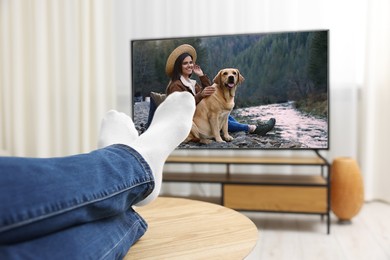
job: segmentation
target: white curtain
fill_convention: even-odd
[[[390,191],[389,187],[390,183],[389,157],[390,141],[389,135],[390,131],[390,25],[390,1],[386,0],[368,1],[368,16],[366,40],[367,40],[366,56],[364,70],[364,81],[361,95],[362,103],[362,119],[360,126],[362,131],[361,135],[360,160],[362,164],[362,170],[365,175],[366,198],[371,198],[384,200],[390,202]]]
[[[81,0],[0,0],[0,150],[5,150],[15,156],[35,156],[40,157],[65,155],[84,152],[96,148],[97,133],[101,118],[106,110],[115,106],[115,78],[114,73],[115,65],[113,45],[113,26],[112,1],[106,0],[95,1]]]

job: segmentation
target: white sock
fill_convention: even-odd
[[[115,144],[124,144],[130,146],[133,141],[138,137],[138,133],[131,118],[124,113],[120,113],[114,110],[110,110],[105,116],[102,121],[98,143],[98,148],[103,148],[110,145]]]
[[[188,135],[192,126],[192,120],[195,110],[195,101],[193,96],[187,92],[174,92],[167,97],[164,102],[161,103],[155,112],[154,117],[149,128],[132,143],[131,147],[141,154],[150,166],[155,180],[155,187],[150,195],[136,205],[137,206],[142,206],[147,204],[154,200],[160,192],[162,180],[162,172],[165,161],[170,154]]]

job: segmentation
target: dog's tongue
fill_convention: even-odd
[[[228,86],[229,88],[233,88],[234,87],[234,83],[229,83]]]

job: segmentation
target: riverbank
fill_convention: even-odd
[[[221,143],[213,142],[207,145],[193,142],[183,143],[178,148],[186,148],[203,149],[207,148],[216,149],[226,148],[231,149],[243,148],[250,149],[275,149],[279,148],[286,149],[319,149],[327,147],[328,129],[328,125],[326,120],[303,114],[296,110],[290,101],[285,103],[246,108],[236,109],[232,112],[232,116],[241,123],[254,124],[266,121],[273,116],[276,120],[276,124],[274,128],[264,136],[259,136],[255,134],[250,134],[243,132],[230,133],[234,138],[232,142]],[[140,134],[144,131],[148,116],[149,106],[149,102],[136,102],[134,110],[134,122],[136,127]]]

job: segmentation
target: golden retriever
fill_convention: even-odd
[[[216,89],[214,93],[208,97],[203,98],[198,104],[193,119],[193,125],[190,133],[186,140],[187,141],[198,141],[202,143],[207,144],[211,142],[211,138],[218,142],[232,141],[233,137],[228,134],[228,117],[234,106],[235,105],[234,100],[237,86],[244,81],[244,77],[240,73],[238,69],[232,68],[226,68],[221,70],[220,70],[213,80],[213,86]],[[222,131],[223,139],[221,136],[221,130]]]

